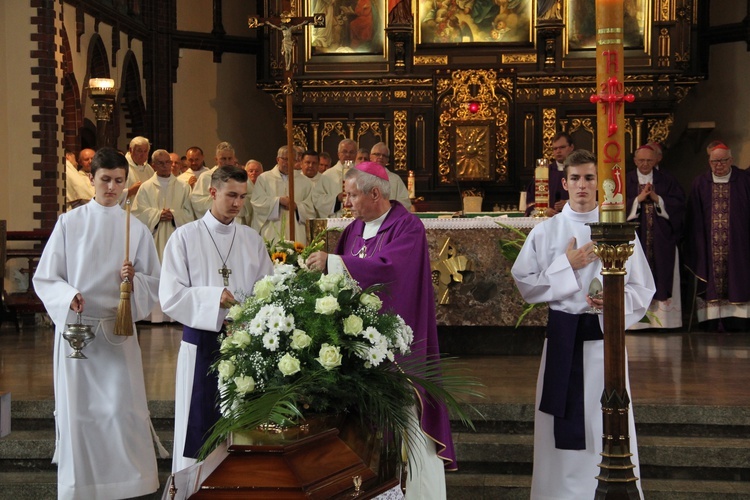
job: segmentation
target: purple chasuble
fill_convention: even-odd
[[[682,233],[685,208],[685,195],[679,184],[672,176],[660,170],[653,169],[653,183],[654,191],[662,198],[669,220],[657,214],[657,204],[647,201],[641,205],[636,222],[640,223],[637,232],[641,244],[647,257],[656,285],[654,300],[664,301],[670,298],[672,293],[675,259],[675,249],[680,239]],[[628,215],[637,196],[643,187],[639,184],[637,170],[631,170],[626,177],[627,211]]]
[[[364,288],[377,284],[385,284],[386,288],[377,294],[383,302],[383,311],[397,313],[415,332],[410,359],[430,357],[435,359],[439,354],[434,297],[429,254],[424,226],[420,219],[406,210],[400,203],[391,200],[391,209],[375,236],[367,240],[363,239],[364,221],[356,220],[344,230],[337,246],[335,253],[341,257],[349,274]],[[420,410],[421,429],[436,442],[437,455],[443,460],[445,470],[457,470],[447,408],[442,404],[426,401],[424,393],[420,391]]]
[[[699,280],[699,293],[705,294],[705,300],[710,301],[725,299],[730,302],[741,303],[750,301],[750,230],[750,175],[733,165],[728,185],[728,204],[714,204],[714,182],[710,171],[699,176],[694,180],[689,200],[686,219],[687,239],[686,249],[687,253],[686,263]],[[713,239],[723,233],[728,240],[728,254],[726,258],[725,276],[716,276],[713,254],[715,243]],[[719,283],[724,282],[725,295],[720,294]]]

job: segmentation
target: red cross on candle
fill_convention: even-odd
[[[608,120],[608,136],[610,137],[616,133],[618,128],[616,118],[623,101],[631,103],[635,100],[634,94],[623,94],[624,86],[615,76],[611,76],[606,83],[602,84],[603,92],[599,94],[591,95],[590,102],[595,104],[600,102],[604,105]]]

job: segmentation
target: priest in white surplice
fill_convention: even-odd
[[[332,167],[327,169],[316,184],[312,196],[312,200],[318,217],[322,218],[337,217],[341,215],[344,199],[343,189],[344,171],[346,162],[350,162],[353,167],[357,152],[357,143],[350,139],[344,139],[339,143],[337,152],[339,161]]]
[[[169,238],[176,228],[195,220],[190,199],[190,187],[185,183],[172,175],[169,153],[165,150],[160,149],[153,152],[151,164],[155,170],[154,176],[142,184],[134,199],[133,206],[133,214],[151,230],[160,260],[163,261],[163,252]],[[171,319],[164,316],[158,301],[147,319],[153,323],[161,323]]]
[[[216,146],[215,157],[216,165],[200,174],[191,194],[191,200],[193,207],[193,211],[197,219],[201,219],[211,207],[212,199],[210,194],[211,182],[211,176],[218,167],[229,165],[235,165],[236,160],[235,151],[232,145],[227,142],[221,142]],[[252,189],[250,185],[248,193],[248,199]]]
[[[153,168],[148,163],[148,159],[151,145],[148,139],[142,136],[138,136],[133,138],[130,142],[128,151],[125,156],[129,164],[129,171],[125,193],[121,196],[120,203],[123,207],[128,197],[133,198],[142,184],[153,176],[154,172]]]
[[[218,382],[215,374],[208,374],[208,368],[214,361],[219,348],[218,337],[230,305],[251,293],[257,280],[272,272],[272,264],[264,243],[256,231],[235,221],[243,205],[247,190],[247,173],[242,169],[231,165],[215,169],[209,191],[213,205],[201,219],[178,228],[170,239],[165,250],[159,294],[164,312],[184,325],[182,341],[178,357],[175,396],[175,421],[173,467],[174,473],[194,464],[209,430],[219,417],[217,402]]]
[[[148,314],[156,299],[160,267],[152,236],[147,228],[133,216],[130,221],[130,261],[124,263],[126,214],[117,202],[126,185],[128,164],[123,156],[110,147],[97,152],[91,164],[96,196],[93,201],[60,216],[40,260],[33,280],[35,289],[55,325],[54,368],[56,447],[53,461],[58,464],[58,499],[109,499],[128,498],[150,494],[158,489],[157,467],[145,389],[141,353],[137,336],[114,336],[113,328],[120,298],[120,283],[126,275],[134,285],[131,299],[133,321],[140,320]],[[80,312],[82,321],[92,327],[97,337],[83,350],[88,359],[71,359],[66,356],[73,351],[62,336],[67,324],[76,323],[76,312]]]
[[[155,151],[152,156],[152,164],[155,169],[155,175],[143,184],[136,195],[133,206],[133,214],[152,231],[160,260],[163,260],[163,252],[169,238],[176,228],[195,220],[190,199],[191,190],[187,184],[179,180],[171,174],[171,162],[167,151],[160,149]]]
[[[188,184],[191,189],[193,189],[198,179],[204,173],[211,170],[205,166],[204,159],[204,154],[201,148],[197,146],[194,146],[187,149],[185,157],[189,168],[177,176],[178,178]]]
[[[89,202],[94,195],[94,190],[90,180],[87,174],[82,175],[75,162],[75,154],[71,152],[66,152],[66,206],[68,210],[75,208]]]
[[[588,223],[598,221],[596,159],[589,151],[575,150],[565,161],[565,175],[561,184],[571,197],[562,212],[536,226],[530,233],[512,269],[512,273],[523,298],[530,303],[548,302],[549,318],[537,384],[534,426],[534,452],[531,500],[564,500],[593,498],[596,488],[602,449],[603,420],[600,401],[604,388],[604,352],[601,314],[591,313],[592,307],[602,308],[603,299],[591,299],[588,295],[589,286],[594,278],[600,278],[601,263],[594,253]],[[656,290],[647,260],[636,237],[633,254],[626,262],[624,307],[626,328],[643,317]],[[636,477],[640,477],[634,418],[631,405],[629,423],[630,446]]]
[[[276,166],[271,170],[260,175],[253,189],[252,198],[253,213],[252,227],[257,230],[264,239],[270,241],[278,241],[288,239],[290,223],[295,223],[295,240],[304,244],[306,240],[305,221],[315,217],[315,210],[312,204],[313,183],[299,170],[294,170],[294,202],[297,210],[290,212],[289,207],[288,173],[287,146],[283,146],[278,149]]]

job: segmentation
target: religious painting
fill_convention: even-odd
[[[419,0],[418,9],[418,44],[489,43],[529,43],[532,39],[532,21],[534,17],[534,0]]]
[[[310,0],[310,15],[320,13],[325,14],[325,27],[310,29],[310,54],[313,56],[327,54],[356,54],[375,55],[384,54],[385,28],[387,24],[387,16],[385,4],[385,0]]]
[[[570,0],[565,2],[566,6],[567,45],[569,51],[595,49],[596,35],[595,0]],[[649,0],[624,0],[624,31],[623,44],[626,49],[636,49],[645,47],[645,40],[648,23]]]
[[[456,124],[455,129],[455,146],[454,144],[456,176],[459,180],[465,181],[470,180],[492,180],[491,175],[492,170],[490,165],[491,151],[490,137],[492,137],[491,127],[487,124],[473,122],[464,124]]]

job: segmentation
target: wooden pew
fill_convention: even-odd
[[[21,331],[23,326],[23,315],[45,312],[44,306],[34,291],[32,279],[39,259],[46,243],[52,231],[46,230],[20,231],[7,231],[7,221],[3,220],[0,223],[0,263],[2,264],[0,272],[2,296],[2,313],[0,317],[0,326],[7,317],[14,316],[17,331]],[[28,265],[20,271],[29,275],[29,287],[25,291],[9,292],[5,289],[5,266],[8,260],[19,258],[26,259]],[[30,242],[35,244],[29,249],[27,244],[22,247],[13,246],[9,249],[9,242]]]

